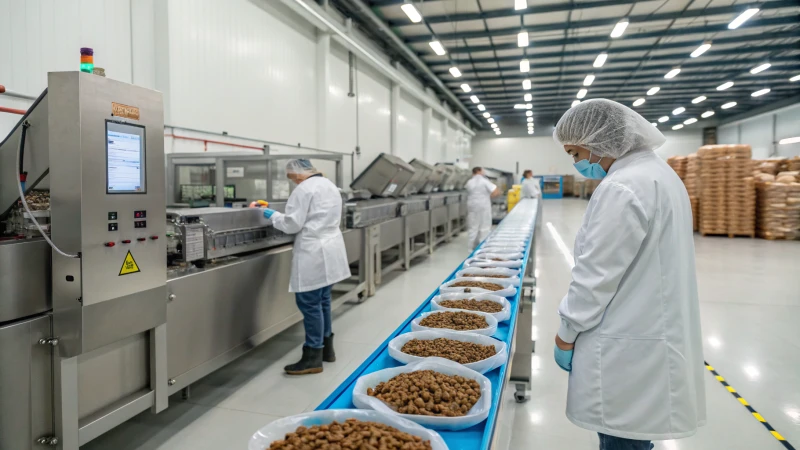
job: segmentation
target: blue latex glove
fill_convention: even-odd
[[[573,350],[566,351],[561,349],[557,346],[554,346],[554,357],[557,364],[564,370],[571,373],[572,366]]]
[[[272,215],[277,211],[268,208],[264,208],[263,211],[263,216],[268,219],[272,217]]]

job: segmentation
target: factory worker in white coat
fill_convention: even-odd
[[[666,142],[664,136],[638,113],[613,101],[598,99],[583,102],[567,111],[559,121],[554,132],[554,138],[574,160],[576,169],[585,177],[602,180],[590,200],[574,246],[575,263],[569,288],[559,307],[561,325],[556,337],[555,358],[560,367],[570,372],[566,415],[576,426],[600,433],[600,449],[639,450],[651,449],[651,440],[679,439],[693,435],[706,420],[704,369],[690,202],[685,188],[678,176],[654,151]]]
[[[322,362],[335,362],[331,324],[331,289],[333,284],[349,278],[351,274],[340,225],[343,204],[340,192],[336,185],[321,175],[307,159],[290,160],[286,167],[287,177],[297,185],[288,199],[284,214],[265,207],[263,216],[271,220],[274,227],[288,234],[295,234],[289,291],[295,293],[297,305],[303,315],[306,338],[301,361],[285,367],[287,374],[298,375],[323,372]]]
[[[466,183],[465,188],[467,192],[467,227],[469,246],[470,250],[474,249],[477,245],[487,237],[491,229],[492,221],[492,213],[491,198],[498,196],[500,192],[496,185],[486,178],[481,167],[475,167],[472,169],[473,177]]]
[[[522,192],[522,198],[533,198],[535,199],[541,197],[541,189],[538,180],[535,179],[531,170],[525,170],[523,173],[523,178],[521,190]]]

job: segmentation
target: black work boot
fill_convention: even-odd
[[[301,360],[297,363],[286,366],[284,369],[287,374],[294,375],[315,374],[323,371],[322,360],[323,349],[316,349],[305,346],[303,346],[303,351]]]
[[[336,357],[333,344],[333,339],[334,335],[333,333],[328,337],[324,337],[324,344],[322,360],[325,362],[331,363],[336,361]]]

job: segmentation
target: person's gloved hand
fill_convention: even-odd
[[[572,366],[573,350],[562,350],[556,345],[554,348],[554,357],[557,364],[564,370],[571,373]]]
[[[263,216],[269,220],[276,211],[268,208],[264,208],[263,211]]]

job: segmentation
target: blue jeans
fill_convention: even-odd
[[[305,331],[305,345],[311,348],[320,349],[324,347],[323,338],[331,336],[332,332],[331,315],[331,286],[326,286],[315,290],[295,293],[297,305],[303,315],[303,320]]]
[[[598,433],[600,440],[600,445],[599,450],[651,450],[653,447],[652,441],[636,440],[616,437],[599,433]]]

